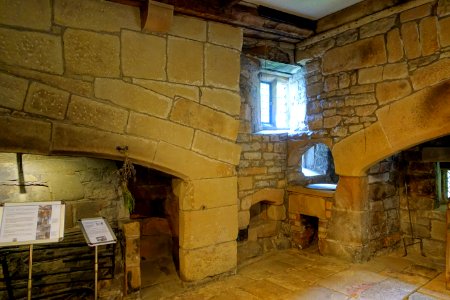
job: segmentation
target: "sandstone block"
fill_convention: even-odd
[[[54,23],[68,27],[69,27],[93,30],[94,31],[111,32],[120,32],[121,28],[131,29],[140,31],[140,17],[139,8],[130,6],[126,6],[116,3],[101,1],[86,1],[56,0],[54,4]]]
[[[388,106],[382,108],[377,111],[377,116],[379,121],[382,125],[386,135],[392,148],[392,153],[394,149],[404,149],[410,147],[415,141],[426,140],[430,140],[441,135],[449,130],[448,116],[450,113],[449,99],[450,91],[450,86],[448,82],[444,82],[439,85],[427,88],[413,94],[399,101],[392,103]],[[410,136],[404,134],[406,132],[414,132],[414,138],[412,141]],[[433,72],[429,72],[427,76],[434,76]],[[423,107],[428,107],[431,109],[423,109]]]
[[[206,41],[207,31],[206,29],[207,25],[206,21],[195,18],[178,15],[173,15],[173,22],[169,34],[198,41]]]
[[[370,228],[370,223],[369,212],[361,211],[349,211],[335,210],[332,212],[333,216],[328,225],[327,238],[331,239],[336,240],[344,244],[349,243],[359,244],[367,242],[369,236],[368,232],[368,228]]]
[[[273,205],[282,205],[284,202],[284,196],[285,192],[284,189],[270,188],[265,188],[263,189],[256,191],[258,192],[253,193],[251,200],[251,205],[253,205],[257,203],[262,201],[267,202]]]
[[[379,161],[381,157],[386,157],[393,152],[391,145],[387,138],[381,125],[377,122],[364,129],[357,132],[347,137],[336,144],[332,150],[336,171],[339,175],[354,176],[362,176],[365,172],[374,162]],[[348,157],[352,157],[352,159],[348,161]]]
[[[363,105],[365,106],[361,106],[355,107],[355,112],[357,116],[363,116],[361,117],[372,115],[376,110],[378,106],[376,105]]]
[[[361,84],[365,84],[374,83],[378,82],[382,80],[383,67],[379,66],[380,67],[374,67],[362,69],[358,70],[358,83]]]
[[[332,117],[328,117],[323,119],[323,127],[326,128],[331,128],[335,127],[341,122],[342,118],[341,116],[334,116]]]
[[[69,93],[40,83],[33,82],[30,86],[25,104],[25,111],[28,112],[53,118],[58,119],[64,119],[66,112],[69,99]]]
[[[13,109],[18,110],[22,109],[28,86],[28,82],[27,80],[12,76],[4,73],[0,73],[0,92],[1,106],[4,107]]]
[[[180,266],[181,278],[186,281],[197,281],[208,277],[235,270],[237,263],[237,246],[236,241],[230,241],[230,242],[213,245],[198,249],[188,249],[180,248]]]
[[[0,28],[0,39],[2,42],[0,45],[0,62],[10,65],[15,65],[56,74],[63,74],[62,46],[60,37],[53,35],[42,33],[21,31],[10,29]]]
[[[193,249],[235,240],[237,236],[238,226],[238,212],[236,204],[229,206],[193,211],[180,211],[180,247],[186,249]],[[204,229],[208,227],[208,231]]]
[[[70,74],[88,75],[102,77],[117,77],[121,74],[119,68],[120,62],[119,56],[120,48],[120,42],[118,37],[113,35],[90,32],[81,30],[67,29],[64,34],[64,49],[66,72]]]
[[[127,132],[132,135],[135,135],[154,140],[162,140],[172,144],[186,148],[190,148],[194,134],[194,129],[187,127],[165,120],[145,115],[131,112],[127,128]]]
[[[245,229],[249,226],[250,218],[250,212],[247,210],[242,210],[244,211],[239,211],[238,216],[238,226],[239,230],[244,229]]]
[[[176,97],[180,97],[199,102],[199,87],[181,84],[171,83],[166,82],[149,80],[137,79],[133,79],[133,83],[135,84],[151,90],[157,93],[161,94],[165,96],[173,99]]]
[[[224,177],[222,178],[217,178],[193,180],[189,183],[193,185],[183,184],[180,188],[180,209],[187,211],[188,210],[200,210],[228,206],[237,204],[237,177]]]
[[[168,48],[167,52],[168,57],[167,68],[167,73],[169,81],[196,85],[202,85],[204,80],[203,75],[203,44],[199,42],[179,38],[169,37],[168,42]]]
[[[98,98],[109,100],[118,105],[143,113],[148,113],[148,114],[164,118],[168,116],[172,103],[171,99],[141,87],[132,84],[126,83],[120,80],[101,78],[97,78],[94,83],[95,95]]]
[[[325,202],[325,198],[310,195],[294,193],[289,195],[289,213],[304,214],[310,216],[314,216],[322,219],[326,218],[325,211],[326,211]]]
[[[2,142],[2,151],[28,153],[31,149],[33,153],[48,154],[50,147],[51,124],[46,122],[29,119],[22,119],[6,117],[0,117],[0,128],[3,128],[0,132],[0,139]]]
[[[240,64],[240,52],[235,50],[229,49],[223,47],[207,44],[205,48],[205,84],[208,85],[225,88],[236,91],[239,90]]]
[[[388,62],[396,62],[403,58],[404,55],[403,50],[403,45],[400,36],[400,32],[398,28],[395,28],[387,33],[387,44]]]
[[[242,29],[225,24],[213,22],[208,22],[208,42],[232,48],[240,51],[242,47],[243,37]]]
[[[339,73],[339,88],[345,88],[349,87],[350,83],[351,83],[351,79],[349,75],[350,74],[345,73],[341,73],[340,75]]]
[[[73,94],[81,95],[87,97],[93,96],[93,83],[85,81],[46,73],[41,72],[32,70],[28,70],[20,67],[3,66],[4,70],[10,73],[18,76],[36,80],[57,88],[63,90],[67,91]]]
[[[68,119],[75,123],[98,128],[104,130],[120,133],[124,131],[128,118],[128,113],[126,110],[92,100],[87,98],[76,96],[72,96],[67,115]]]
[[[388,64],[384,66],[383,73],[383,80],[397,79],[406,78],[408,75],[408,65],[405,63],[398,63],[394,64]]]
[[[210,133],[235,141],[237,136],[239,125],[239,121],[229,116],[202,105],[195,102],[184,99],[176,101],[172,110],[170,118],[171,120],[193,128],[204,130]]]
[[[131,31],[124,30],[121,34],[121,47],[122,71],[125,76],[150,79],[166,79],[166,74],[165,70],[166,64],[166,39],[158,36]]]
[[[329,74],[372,66],[385,63],[387,60],[384,40],[383,36],[378,36],[362,40],[340,47],[331,49],[323,55],[322,68],[324,74]]]
[[[369,208],[369,204],[368,191],[369,190],[368,177],[366,176],[362,177],[358,177],[340,176],[339,184],[338,184],[335,195],[335,207],[339,209],[343,209],[355,211],[360,211],[365,210]]]
[[[449,0],[439,0],[438,2],[437,11],[437,15],[440,17],[445,16],[450,14],[450,5],[448,1]]]
[[[446,222],[443,222],[435,220],[431,220],[431,238],[435,240],[446,241],[447,231],[447,229]]]
[[[52,195],[53,200],[63,201],[67,201],[78,200],[83,199],[84,195],[84,188],[80,181],[78,175],[69,175],[60,174],[56,175],[48,176],[48,182]]]
[[[239,177],[238,180],[238,186],[240,191],[245,190],[249,190],[253,188],[253,177],[249,176],[245,177]]]
[[[374,95],[372,94],[358,94],[360,95],[355,95],[347,96],[345,99],[345,105],[348,106],[353,106],[366,105],[376,103],[376,100]]]
[[[401,29],[401,33],[403,41],[405,53],[407,58],[409,59],[413,59],[419,57],[421,54],[421,48],[419,40],[419,33],[417,25],[415,22],[410,22],[402,25]]]
[[[356,94],[367,93],[374,92],[375,90],[375,85],[373,84],[365,84],[367,85],[362,85],[352,86],[350,90],[351,94]]]
[[[134,238],[140,238],[141,235],[140,230],[140,223],[136,221],[131,221],[127,223],[124,223],[123,226],[123,230],[125,238],[131,239]]]
[[[439,22],[439,38],[441,46],[442,47],[446,47],[450,46],[450,17],[446,17],[448,18],[440,19]]]
[[[280,220],[285,220],[286,218],[286,209],[284,205],[269,205],[267,208],[267,217],[271,220],[279,221]]]
[[[327,92],[332,91],[338,89],[339,85],[338,84],[338,77],[336,76],[329,76],[331,77],[327,77],[324,82],[324,91]]]
[[[379,34],[383,34],[390,30],[395,25],[396,17],[397,16],[392,16],[390,17],[384,18],[370,23],[366,25],[361,26],[360,29],[360,39],[361,39],[374,36]]]
[[[59,124],[54,126],[53,131],[53,142],[52,149],[53,153],[89,153],[93,155],[100,155],[103,157],[118,158],[122,159],[116,148],[118,146],[128,145],[129,149],[128,154],[130,158],[152,163],[156,148],[156,142],[134,137],[121,135],[83,127],[79,127],[68,125]]]
[[[192,146],[192,150],[200,153],[206,156],[228,163],[235,165],[238,165],[240,158],[241,149],[239,145],[229,141],[207,133],[197,130],[194,139]]]
[[[200,103],[202,104],[234,116],[239,116],[240,111],[241,99],[239,94],[237,93],[222,89],[210,88],[201,88],[201,96]]]
[[[126,280],[126,293],[130,293],[135,292],[140,290],[141,284],[141,270],[140,266],[134,266],[132,267],[127,267],[125,268],[126,274],[125,276]]]
[[[240,168],[239,171],[239,175],[247,176],[251,175],[255,175],[266,174],[267,172],[267,167],[251,167],[247,168]]]
[[[391,102],[402,98],[410,94],[412,90],[408,80],[397,80],[395,81],[390,81],[384,82],[377,84],[376,89],[376,95],[379,105],[384,105]]]
[[[439,49],[438,35],[437,28],[437,17],[428,17],[420,21],[420,38],[422,50],[422,55],[427,56],[425,55],[430,55],[436,53]]]
[[[178,176],[183,177],[187,176],[192,179],[219,177],[227,177],[235,175],[235,166],[208,158],[199,154],[164,142],[160,142],[155,156],[154,161],[160,166],[168,169]]]
[[[30,1],[24,0],[18,0],[14,1],[0,1],[0,22],[3,24],[21,27],[48,31],[51,26],[52,9],[49,1],[43,0]]]
[[[400,15],[400,21],[403,23],[413,20],[420,19],[428,16],[431,14],[432,4],[429,3],[424,5],[413,8],[403,12]]]
[[[414,90],[418,90],[435,84],[450,78],[450,58],[445,58],[447,59],[442,59],[433,63],[422,68],[417,69],[411,76],[411,80]]]

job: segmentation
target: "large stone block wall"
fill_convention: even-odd
[[[443,123],[444,109],[428,109],[415,116],[415,122],[407,123],[415,115],[411,112],[428,105],[427,99],[434,93],[429,87],[445,82],[450,76],[448,70],[449,44],[447,38],[450,34],[446,25],[449,21],[448,11],[443,8],[439,11],[437,0],[424,5],[387,14],[381,19],[343,32],[338,30],[334,36],[330,33],[323,36],[322,40],[308,41],[298,45],[296,61],[306,61],[309,128],[315,131],[325,131],[325,134],[333,139],[333,153],[337,162],[337,173],[359,176],[363,174],[353,169],[353,165],[359,165],[364,172],[375,162],[395,152],[413,145],[415,141],[410,141],[411,135],[404,134],[426,120],[427,112],[437,113],[427,128],[415,133],[419,141],[443,135],[450,130]],[[446,84],[439,87],[441,100],[436,99],[435,104],[447,102],[444,91]],[[391,111],[402,111],[409,114],[401,122]],[[350,153],[355,154],[354,161],[344,166],[345,156]],[[380,150],[370,145],[386,145],[385,150]],[[364,136],[370,136],[365,142],[369,144],[364,149]],[[347,143],[353,144],[355,148],[349,147]],[[400,132],[403,137],[398,139]]]
[[[237,186],[236,167],[240,157],[240,148],[236,143],[239,126],[240,97],[239,92],[240,54],[242,43],[242,29],[183,16],[175,16],[169,33],[141,33],[138,8],[104,1],[91,0],[73,1],[66,0],[46,1],[1,1],[0,8],[0,97],[1,151],[46,154],[68,153],[119,159],[124,158],[115,147],[127,145],[129,157],[136,163],[169,173],[183,179],[188,189],[183,189],[179,197],[185,205],[181,206],[180,259],[182,277],[187,280],[195,280],[232,270],[236,265],[237,208],[237,189],[232,189],[220,199],[215,199],[205,191],[197,188],[204,181],[209,189],[222,184],[233,187]],[[200,257],[210,256],[214,265],[200,265]],[[215,217],[224,214],[232,221],[220,222]],[[223,257],[221,264],[213,260],[219,254]],[[226,234],[215,234],[225,227]],[[208,231],[202,230],[203,226],[215,229]]]
[[[351,23],[316,36],[297,45],[296,61],[305,64],[306,71],[308,106],[308,125],[316,139],[327,139],[332,150],[337,172],[341,177],[336,194],[336,204],[328,228],[327,253],[358,260],[368,258],[377,251],[398,244],[400,231],[397,217],[391,222],[387,217],[399,213],[399,192],[392,185],[398,184],[392,171],[386,171],[381,160],[412,146],[450,133],[448,97],[450,44],[448,44],[450,12],[444,1],[431,1],[420,6],[412,2],[377,14],[377,20]],[[341,236],[337,232],[354,231],[351,235]],[[381,234],[375,234],[373,227],[382,229]],[[378,195],[377,191],[386,191],[386,195]]]

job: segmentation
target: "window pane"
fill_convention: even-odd
[[[276,124],[277,128],[289,128],[289,118],[288,97],[288,87],[287,83],[279,82],[277,83],[276,92]]]
[[[261,110],[261,122],[264,123],[270,123],[271,121],[270,115],[271,111],[270,90],[270,85],[271,84],[262,82],[261,84],[260,82],[260,90]]]

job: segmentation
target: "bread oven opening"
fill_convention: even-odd
[[[140,247],[141,287],[146,287],[169,281],[178,280],[179,262],[178,249],[179,245],[178,222],[178,200],[172,192],[172,181],[175,177],[159,171],[140,166],[135,166],[136,174],[135,180],[130,180],[128,187],[135,200],[135,205],[134,209],[130,214],[130,219],[140,222]]]

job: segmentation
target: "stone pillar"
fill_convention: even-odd
[[[234,272],[237,265],[237,245],[236,241],[238,230],[237,185],[237,177],[226,177],[222,178],[201,179],[189,181],[173,180],[173,192],[179,198],[180,208],[180,216],[179,229],[180,237],[179,242],[180,274],[183,281],[195,281],[227,272]]]
[[[355,262],[367,260],[370,256],[369,245],[369,212],[368,189],[368,177],[356,177],[340,176],[340,178],[335,195],[335,204],[332,210],[331,218],[328,225],[327,238],[322,240],[322,254],[335,256]]]
[[[135,221],[123,224],[123,229],[125,240],[125,295],[133,292],[139,291],[141,286],[140,258],[140,223]]]

